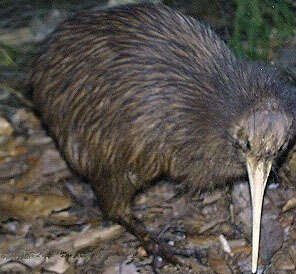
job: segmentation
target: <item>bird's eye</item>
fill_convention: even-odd
[[[249,150],[251,150],[251,145],[249,141],[247,141],[246,145],[246,149]]]

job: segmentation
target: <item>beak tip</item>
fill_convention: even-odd
[[[263,202],[264,192],[266,184],[267,179],[271,168],[272,162],[264,160],[260,161],[255,160],[251,157],[247,162],[247,167],[251,192],[253,217],[252,218],[252,273],[257,273],[258,256],[259,252],[260,229],[261,217]]]

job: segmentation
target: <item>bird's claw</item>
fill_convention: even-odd
[[[171,263],[175,265],[183,266],[187,266],[190,267],[190,266],[185,260],[177,256],[190,257],[194,257],[200,264],[202,255],[197,250],[193,249],[183,249],[172,246],[163,241],[159,241],[158,236],[154,242],[153,240],[153,244],[149,248],[153,257],[152,266],[154,273],[160,273],[159,270],[163,265],[164,261],[170,262]]]

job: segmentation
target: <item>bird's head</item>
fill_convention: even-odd
[[[276,110],[253,109],[253,110],[241,116],[235,124],[231,133],[233,143],[237,148],[241,158],[245,163],[248,174],[252,198],[253,218],[253,239],[252,270],[255,274],[257,267],[258,253],[259,249],[260,227],[260,222],[264,191],[267,180],[273,161],[279,154],[283,150],[287,147],[289,139],[292,122],[292,116],[288,114],[284,111]]]
[[[237,121],[232,129],[231,134],[234,146],[238,148],[241,157],[249,161],[253,159],[252,161],[271,161],[278,156],[279,153],[287,147],[290,135],[290,130],[292,123],[292,117],[288,114],[284,112],[263,110],[258,111],[253,111],[245,114]]]

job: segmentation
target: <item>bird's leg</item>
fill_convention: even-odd
[[[161,267],[161,262],[159,262],[159,256],[166,261],[176,265],[191,267],[193,262],[186,261],[177,255],[185,257],[192,257],[196,258],[199,263],[201,263],[201,255],[198,250],[194,249],[184,249],[175,247],[162,240],[164,234],[170,227],[159,233],[149,231],[145,224],[140,220],[131,214],[119,217],[117,222],[123,226],[131,233],[136,236],[143,246],[148,253],[153,256],[152,268],[155,273],[159,273],[159,267]]]
[[[141,242],[148,253],[154,256],[154,260],[158,256],[162,257],[169,262],[175,264],[184,265],[183,261],[179,258],[174,255],[191,256],[196,254],[195,250],[184,250],[176,248],[172,246],[161,240],[161,236],[163,236],[163,233],[158,234],[154,232],[149,231],[144,223],[135,217],[131,214],[124,217],[121,216],[118,222],[123,226],[131,233],[137,237]]]
[[[132,214],[131,206],[131,202],[136,194],[137,188],[133,188],[134,185],[139,185],[139,183],[132,181],[133,177],[129,176],[120,176],[120,178],[114,176],[111,176],[102,183],[95,185],[102,210],[107,217],[121,225],[129,232],[137,237],[147,252],[154,257],[154,266],[159,256],[170,263],[189,266],[181,258],[176,256],[177,255],[198,257],[197,251],[193,250],[183,250],[170,245],[161,239],[166,231],[161,232],[160,234],[149,230],[146,225]],[[119,179],[127,181],[124,183],[117,183]],[[99,196],[103,191],[105,195]],[[155,271],[157,273],[156,268]]]

